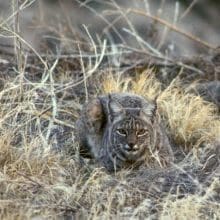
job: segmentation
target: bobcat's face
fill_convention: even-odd
[[[111,144],[115,153],[118,153],[118,156],[125,160],[130,161],[134,161],[138,159],[143,156],[143,155],[148,149],[152,138],[152,131],[150,122],[144,119],[142,115],[141,109],[137,109],[139,110],[134,111],[133,110],[131,115],[129,112],[124,113],[126,114],[115,118],[115,121],[113,121],[110,140],[111,140]]]
[[[153,143],[154,136],[153,127],[154,112],[155,106],[151,105],[144,107],[130,107],[124,107],[119,103],[115,101],[111,101],[109,105],[110,113],[110,117],[108,127],[108,149],[112,159],[118,165],[124,162],[127,163],[134,163],[143,160],[147,152],[148,154],[151,150],[151,143]]]

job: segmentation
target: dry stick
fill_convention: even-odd
[[[65,18],[67,22],[67,24],[72,33],[73,37],[76,33],[74,30],[72,25],[70,16],[67,15],[69,15],[68,12],[67,12],[65,7],[63,3],[65,3],[63,1],[59,0],[59,4],[61,8],[61,9],[63,12]]]
[[[88,101],[88,96],[87,81],[85,69],[84,63],[81,54],[82,56],[82,53],[80,49],[79,44],[78,46],[80,54],[80,58],[83,74],[84,80],[84,84],[86,97],[86,101]],[[97,47],[88,29],[84,24],[83,26],[86,32],[89,37],[89,39],[90,39],[94,49],[95,55],[97,55]],[[98,58],[96,57],[95,63],[99,62],[98,61]]]
[[[148,0],[144,0],[143,3],[144,1],[144,5],[147,12],[150,13],[150,6]]]
[[[185,64],[180,61],[175,62],[175,61],[167,57],[165,58],[164,56],[160,57],[162,56],[158,56],[154,54],[152,54],[148,52],[139,50],[139,49],[128,47],[130,46],[124,46],[124,48],[131,50],[138,53],[143,53],[151,56],[156,58],[164,60],[165,59],[171,63],[171,65],[175,64],[179,66],[184,67],[187,69],[194,71],[200,74],[204,74],[205,73],[201,70],[195,67]]]
[[[141,11],[142,10],[134,9],[128,9],[128,13],[133,13],[150,18],[155,21],[159,22],[159,23],[164,25],[171,29],[172,30],[178,33],[183,35],[188,38],[206,47],[213,50],[217,48],[216,47],[205,41],[204,41],[197,37],[187,32],[183,31],[175,26],[164,20],[156,16],[150,15],[149,13]]]
[[[22,50],[21,45],[22,47],[20,40],[19,42],[19,38],[16,36],[14,39],[14,47],[15,53],[17,60],[17,67],[19,72],[21,72],[22,66]],[[16,13],[14,17],[14,32],[18,34],[20,34],[19,19],[19,9],[20,11],[18,0],[13,0],[13,5],[12,3],[13,9],[13,14],[14,14],[16,10]]]
[[[199,0],[193,0],[189,6],[183,13],[180,18],[181,19],[183,19],[190,11],[193,7],[198,1]]]
[[[171,30],[166,26],[164,27],[164,31],[163,31],[161,39],[157,47],[157,49],[161,49],[162,45],[164,44],[165,40],[167,37],[169,32],[167,31]],[[180,3],[176,2],[175,7],[173,20],[172,25],[175,26],[177,22],[179,13],[179,4]],[[172,44],[173,46],[173,43]]]
[[[110,22],[102,15],[100,14],[102,13],[99,13],[94,9],[93,8],[88,6],[86,3],[87,2],[80,2],[79,0],[75,0],[80,4],[80,7],[84,7],[89,10],[93,13],[100,18],[102,18],[100,19],[106,23],[104,24],[110,25]],[[117,35],[121,40],[124,44],[125,42],[123,38],[119,32],[118,33],[117,27],[116,29],[113,25],[112,28],[112,29]]]
[[[88,70],[87,74],[86,72],[86,77],[79,81],[77,82],[73,82],[66,84],[68,85],[62,86],[62,89],[57,90],[56,93],[62,92],[63,91],[67,89],[78,85],[84,82],[85,80],[85,78],[88,79],[97,69],[101,63],[104,57],[106,49],[106,40],[104,40],[103,45],[103,46],[99,59],[98,58],[97,53],[97,49],[95,44],[94,43],[94,42],[91,37],[89,33],[89,36],[92,41],[93,46],[95,51],[96,56],[96,60],[93,68]]]
[[[52,107],[50,107],[48,108],[42,112],[38,113],[40,112],[34,111],[22,111],[26,114],[34,115],[36,117],[34,117],[28,121],[28,123],[36,119],[36,118],[40,118],[45,119],[51,121],[52,119],[54,123],[68,127],[74,129],[74,125],[68,123],[64,121],[62,121],[56,118],[52,118],[52,117],[46,114],[49,110],[51,110]],[[27,124],[26,122],[23,126],[26,124]]]
[[[13,18],[18,12],[19,11],[23,10],[30,6],[31,4],[32,6],[32,2],[33,3],[37,0],[33,0],[28,2],[28,0],[25,0],[21,5],[18,10],[14,11],[9,17],[5,19],[0,23],[0,27],[4,25],[12,19],[13,19]]]
[[[25,65],[23,65],[23,59],[22,46],[21,42],[17,36],[15,36],[14,39],[14,52],[17,60],[17,70],[19,74],[20,82],[20,96],[21,100],[23,96],[23,87],[24,71]],[[13,14],[15,13],[14,20],[14,32],[18,34],[20,34],[20,28],[19,23],[20,25],[19,18],[19,13],[20,11],[19,4],[18,0],[13,0],[13,5],[12,3],[13,10]],[[16,11],[16,14],[15,12]]]
[[[126,11],[125,11],[117,4],[115,0],[111,0],[113,4],[117,10],[124,18],[131,30],[134,34],[134,35],[138,35],[136,30],[135,29],[134,25],[133,25],[129,19],[128,19]],[[140,41],[139,41],[137,37],[137,41],[139,45],[143,50],[144,48],[144,47]]]
[[[137,35],[133,32],[132,32],[129,30],[125,28],[123,28],[123,32],[124,31],[135,37],[138,42],[140,42],[145,46],[151,51],[155,54],[160,57],[164,57],[163,56],[160,52],[153,48],[150,44],[145,41],[138,35]]]
[[[48,66],[46,62],[47,61],[44,61],[40,54],[26,41],[18,34],[13,31],[10,31],[12,30],[5,28],[7,27],[1,27],[0,25],[0,30],[2,29],[7,32],[13,35],[15,36],[13,37],[16,37],[24,44],[30,49],[33,51],[36,56],[37,56],[44,66],[46,70],[48,70]]]
[[[90,53],[86,54],[63,54],[59,55],[59,58],[65,58],[63,59],[68,58],[74,59],[81,58],[96,58],[101,56],[101,53],[93,54],[89,54]],[[105,57],[110,56],[114,56],[121,55],[121,52],[115,51],[117,52],[107,52],[103,55],[107,56]],[[41,54],[41,57],[51,58],[55,58],[58,56],[54,55],[46,54]],[[123,54],[127,54],[131,53],[131,48],[128,49],[130,50],[125,50],[124,49]],[[115,45],[119,48],[123,48],[122,49],[124,48],[120,46],[122,45]],[[30,54],[29,57],[34,57],[35,55]],[[106,48],[109,48],[109,46],[107,47],[106,45]],[[144,52],[142,51],[141,51],[142,53]]]
[[[39,187],[43,187],[43,185],[35,180],[34,180],[29,176],[25,174],[18,171],[17,170],[17,174],[21,176],[22,176],[30,181]]]
[[[88,100],[88,96],[87,81],[86,76],[85,67],[82,57],[82,56],[80,58],[80,62],[83,74],[84,82],[84,87],[85,91],[86,103]],[[82,55],[82,54],[79,44],[77,45],[79,50],[80,56],[81,54]]]
[[[54,85],[53,73],[56,66],[57,66],[58,60],[57,58],[53,65],[50,69],[49,72],[50,80],[50,84],[51,100],[53,109],[52,111],[52,115],[53,119],[55,119],[57,115],[57,104],[55,92]]]
[[[131,31],[126,28],[123,28],[123,31],[127,32],[133,36],[135,37],[139,44],[142,49],[143,51],[144,49],[143,45],[148,47],[148,49],[152,51],[157,55],[160,57],[163,55],[159,52],[159,50],[154,49],[154,48],[140,37],[135,30],[131,23],[132,22],[129,22],[127,17],[128,11],[124,12],[123,13],[121,9],[120,11],[121,15],[119,15],[116,19],[111,22],[111,25],[113,25],[117,22],[124,17],[126,20],[129,26],[132,27],[131,30]],[[104,32],[108,29],[112,27],[108,25],[109,26],[105,27],[103,32]],[[109,13],[111,16],[111,13],[107,11],[106,12],[107,15]]]
[[[58,61],[58,60],[57,58],[53,65],[49,70],[48,72],[50,81],[50,93],[51,97],[52,113],[52,118],[53,119],[49,120],[48,130],[47,131],[46,138],[45,138],[47,141],[48,142],[50,134],[51,134],[52,126],[53,128],[53,123],[56,118],[57,114],[57,102],[55,93],[54,84],[53,74],[54,70],[57,65]]]
[[[116,23],[122,19],[123,15],[120,15],[117,17],[103,29],[103,33],[107,33],[109,29],[111,29]],[[107,11],[104,12],[106,16],[107,14],[108,16]]]
[[[200,73],[198,74],[203,74],[203,71],[200,70],[194,67],[192,67],[186,64],[184,64],[181,62],[176,62],[177,65],[181,66],[194,71]],[[156,55],[157,58],[164,59],[164,60],[169,61],[172,63],[174,63],[173,60],[169,59],[168,57],[164,57],[159,51],[157,51],[155,55],[154,54],[148,54],[151,56],[155,56]],[[138,37],[140,41],[141,39],[143,44],[144,43],[149,49],[149,45],[152,51],[152,47],[146,42],[137,35],[136,36],[130,31],[126,29],[123,29],[133,36],[137,38]],[[128,10],[123,14],[128,14],[133,9],[128,9],[130,10]],[[143,53],[143,51],[137,50],[136,51],[136,52],[140,52]],[[116,21],[121,18],[121,14],[117,19]],[[168,23],[169,25],[170,26],[175,27],[175,26]],[[134,48],[132,48],[126,47],[133,50],[134,52]],[[155,54],[155,49],[153,47],[153,51]],[[150,15],[148,12],[147,15],[148,13],[150,17]],[[107,11],[106,11],[107,13],[109,12]],[[155,17],[154,15],[153,17]]]

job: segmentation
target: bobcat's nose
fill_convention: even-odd
[[[128,151],[134,151],[138,150],[138,145],[133,143],[129,143],[125,145],[125,149]]]

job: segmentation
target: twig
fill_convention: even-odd
[[[66,84],[66,86],[65,87],[61,86],[63,87],[55,92],[57,93],[62,92],[62,91],[67,89],[78,85],[84,82],[85,79],[86,78],[87,79],[95,72],[101,63],[104,57],[106,48],[106,40],[104,40],[103,45],[103,46],[99,59],[97,58],[95,64],[93,68],[89,69],[87,73],[86,74],[85,78],[84,77],[83,79],[78,81],[79,82],[73,82]],[[94,49],[97,54],[96,44],[95,46],[93,39],[92,41],[94,48]],[[96,57],[99,57],[97,55],[96,53]],[[91,38],[90,34],[89,35]]]
[[[82,56],[81,55],[80,60],[81,68],[83,73],[84,83],[85,94],[86,98],[86,103],[88,100],[88,95],[87,82],[85,70],[85,67]],[[78,47],[80,55],[82,54],[79,44]]]
[[[134,48],[132,48],[128,46],[124,46],[124,48],[131,50],[138,53],[145,54],[146,54],[154,58],[160,59],[161,60],[165,60],[166,62],[168,61],[171,63],[169,64],[165,64],[168,65],[176,65],[180,66],[198,73],[200,74],[204,74],[205,73],[201,70],[195,67],[193,67],[189,65],[185,64],[180,61],[176,61],[164,56],[159,56],[155,54],[152,54],[146,51],[144,51]],[[159,64],[162,65],[162,63]]]
[[[136,31],[134,26],[130,20],[127,16],[126,10],[125,12],[120,6],[119,6],[115,0],[111,0],[111,1],[117,10],[124,18],[130,28],[130,29],[133,33],[135,36],[139,36],[138,35],[137,31]],[[143,50],[144,48],[143,44],[142,46],[142,41],[139,41],[140,38],[136,38],[139,45]]]
[[[180,34],[181,34],[186,37],[206,47],[207,48],[214,50],[217,47],[211,44],[207,42],[202,40],[199,38],[195,36],[190,33],[184,31],[178,28],[174,25],[173,25],[166,21],[156,16],[150,15],[149,13],[136,9],[128,9],[128,13],[133,13],[150,18],[155,21],[159,22],[161,24],[166,26],[172,30]]]
[[[13,35],[15,36],[13,37],[16,37],[23,43],[32,50],[43,64],[46,69],[47,71],[48,69],[48,67],[46,61],[44,61],[38,52],[26,41],[18,34],[13,31],[9,30],[9,29],[4,27],[0,27],[0,29],[2,28],[3,30]]]
[[[93,58],[101,57],[102,53],[93,54],[87,53],[89,54],[63,54],[59,55],[59,58],[64,58],[62,59],[71,58],[91,58],[89,59]],[[118,51],[114,52],[108,52],[103,55],[105,56],[112,56],[121,55],[122,52],[121,51]],[[39,55],[43,58],[55,58],[58,56],[54,55],[48,54],[49,55],[45,54],[41,54]],[[128,50],[124,50],[123,53],[124,54],[128,53],[127,54],[131,53],[132,52]],[[30,54],[29,57],[35,57],[35,55]],[[117,46],[118,45],[114,45],[118,47],[118,48],[122,46],[121,45]],[[107,49],[107,46],[106,47]]]
[[[83,2],[83,4],[80,0],[76,0],[80,5],[80,7],[84,7],[91,11],[93,13],[97,16],[101,18],[103,22],[104,21],[107,25],[111,26],[111,24],[104,16],[99,13],[94,9],[86,4],[86,2]],[[123,38],[119,32],[118,32],[117,28],[113,27],[115,26],[113,24],[112,29],[120,39],[124,44],[125,42]]]
[[[29,176],[25,174],[18,171],[17,170],[17,174],[22,176],[30,181],[35,184],[39,187],[43,187],[43,185],[38,182],[34,180]]]
[[[68,123],[60,120],[56,118],[53,119],[53,118],[46,114],[45,113],[51,109],[51,107],[49,108],[44,111],[40,113],[36,111],[23,111],[24,113],[32,115],[34,115],[36,116],[29,121],[29,122],[37,118],[40,118],[48,120],[53,120],[54,123],[66,126],[67,127],[74,129],[75,128],[74,125]]]
[[[18,37],[14,37],[14,49],[17,60],[17,68],[20,73],[22,72],[22,47],[21,42],[20,42]],[[13,9],[13,13],[15,13],[14,20],[14,32],[18,34],[20,34],[19,19],[19,12],[20,10],[18,0],[13,0],[13,4],[12,5]],[[16,14],[15,12],[16,10]]]
[[[140,42],[145,45],[148,49],[158,56],[160,57],[164,57],[159,51],[153,48],[150,44],[145,41],[138,35],[125,28],[123,28],[124,31],[135,37],[138,41],[139,42]]]
[[[161,49],[162,45],[164,44],[165,40],[167,37],[168,32],[170,29],[166,26],[165,26],[162,34],[161,39],[157,47],[158,50]],[[172,25],[176,25],[178,19],[179,11],[179,4],[180,3],[176,2],[175,7],[173,20]]]
[[[189,6],[183,13],[180,18],[181,19],[183,19],[190,11],[198,1],[199,0],[193,0]]]
[[[52,114],[52,120],[49,121],[48,129],[47,131],[46,138],[47,142],[49,139],[50,133],[51,135],[51,130],[53,126],[53,122],[56,118],[57,112],[57,104],[55,92],[54,85],[53,73],[56,66],[58,62],[58,60],[57,58],[53,65],[49,70],[48,72],[50,81],[50,94],[51,98]]]
[[[33,4],[31,3],[33,3],[37,0],[33,0],[31,1],[25,0],[18,9],[19,10],[14,11],[9,17],[5,19],[0,23],[0,27],[1,27],[11,20],[12,19],[15,17],[18,12],[19,11],[23,10],[31,5]]]

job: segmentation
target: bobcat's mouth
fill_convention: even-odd
[[[125,156],[127,160],[136,161],[140,156],[142,154],[143,150],[140,146],[136,145],[135,144],[132,148],[127,145],[124,145],[121,150]]]

